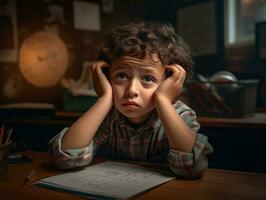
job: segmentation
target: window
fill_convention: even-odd
[[[225,46],[252,44],[254,44],[255,38],[255,25],[257,22],[266,21],[266,0],[224,0],[225,12]]]

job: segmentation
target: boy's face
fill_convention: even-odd
[[[157,88],[160,84],[165,78],[165,68],[162,64],[159,58],[155,55],[145,56],[144,60],[126,56],[112,63],[110,69],[110,80],[113,91],[114,101],[114,105],[116,109],[129,119],[133,123],[139,124],[145,121],[149,116],[151,112],[155,107],[154,102],[154,94]]]

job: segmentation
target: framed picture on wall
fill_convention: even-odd
[[[266,21],[264,22],[262,22],[256,23],[256,44],[255,46],[257,59],[260,60],[266,60]]]
[[[177,2],[176,9],[176,19],[177,29],[179,33],[185,40],[189,45],[195,55],[196,67],[196,71],[199,72],[211,74],[216,71],[224,69],[224,46],[223,7],[223,1],[215,0],[193,0],[189,1],[184,0]]]

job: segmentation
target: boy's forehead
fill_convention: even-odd
[[[151,54],[142,59],[137,58],[129,56],[125,56],[120,58],[118,60],[112,61],[114,62],[110,65],[115,68],[119,66],[129,66],[138,68],[147,67],[163,67],[162,63],[158,56],[155,54]]]

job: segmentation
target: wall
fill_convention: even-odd
[[[145,1],[131,1],[115,0],[113,2],[113,12],[109,13],[104,11],[102,1],[98,0],[80,0],[84,2],[93,2],[100,5],[101,23],[101,31],[88,31],[78,30],[74,28],[73,15],[73,0],[55,0],[51,1],[39,0],[17,0],[16,5],[17,25],[18,51],[23,41],[32,34],[37,31],[43,30],[47,27],[52,28],[58,28],[59,35],[66,44],[70,56],[69,65],[64,77],[78,79],[80,74],[82,65],[85,60],[95,60],[97,57],[97,48],[106,33],[114,26],[118,24],[123,24],[143,17],[144,13]],[[62,89],[59,83],[51,87],[45,88],[36,87],[30,84],[25,80],[20,71],[18,62],[12,63],[5,63],[0,61],[0,104],[29,101],[34,102],[42,102],[53,103],[60,109],[62,106]],[[59,19],[51,19],[51,13],[48,7],[52,5],[57,6],[63,10],[63,22]],[[7,96],[5,90],[9,91]],[[0,39],[4,41],[5,37]]]
[[[22,42],[30,35],[36,31],[43,30],[46,25],[51,26],[56,25],[59,29],[59,34],[67,45],[70,56],[70,63],[67,71],[64,77],[78,79],[83,61],[88,60],[95,60],[97,56],[97,47],[101,42],[105,33],[115,25],[143,18],[149,20],[158,20],[170,22],[175,26],[177,25],[176,12],[179,6],[180,7],[199,2],[194,0],[179,1],[173,0],[159,1],[161,0],[130,0],[126,1],[120,0],[114,0],[114,12],[108,13],[103,11],[102,1],[98,0],[81,0],[87,2],[94,2],[99,4],[101,8],[101,26],[102,28],[100,32],[92,31],[82,31],[78,30],[73,27],[73,10],[72,6],[73,0],[63,1],[65,0],[55,0],[51,1],[45,0],[16,0],[17,4],[17,9],[18,47],[20,47]],[[257,62],[255,58],[255,53],[254,46],[247,47],[225,48],[218,61],[220,62],[213,64],[212,60],[216,62],[215,58],[203,58],[205,64],[201,65],[197,61],[195,71],[205,74],[209,74],[214,71],[226,69],[233,72],[240,78],[256,78],[260,79],[258,99],[258,105],[266,107],[266,92],[265,88],[266,82],[265,62]],[[25,101],[46,102],[55,104],[60,108],[62,107],[61,86],[58,84],[49,88],[37,88],[28,83],[22,76],[17,63],[4,63],[0,61],[0,104]],[[47,22],[47,19],[52,15],[48,8],[51,3],[62,7],[64,14],[65,24],[58,22]],[[7,85],[15,89],[12,98],[8,98],[3,93],[3,87]],[[221,6],[220,6],[218,18],[220,22],[223,17],[221,14]],[[219,27],[224,25],[220,23]],[[1,37],[1,41],[5,40]],[[218,32],[223,32],[222,29]],[[207,62],[209,66],[205,65]]]

